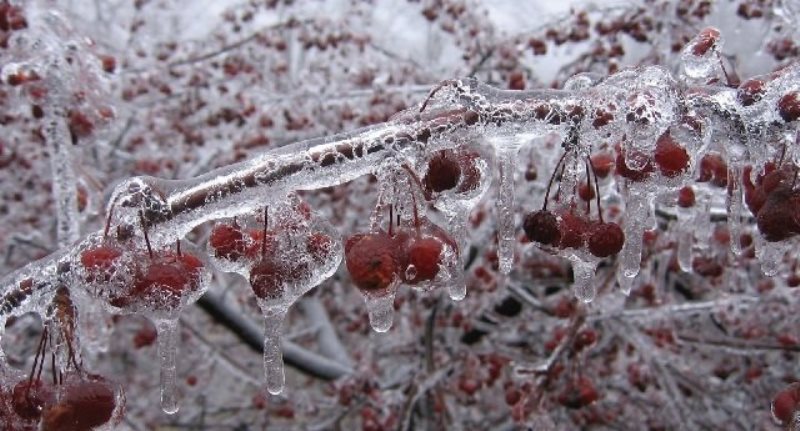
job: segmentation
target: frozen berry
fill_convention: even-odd
[[[709,27],[704,29],[697,35],[693,41],[693,45],[691,49],[691,53],[696,56],[704,56],[711,50],[715,48],[720,38],[720,32],[715,28]]]
[[[588,223],[586,219],[572,213],[566,213],[561,215],[561,220],[558,229],[560,233],[560,242],[559,244],[561,248],[573,248],[578,249],[583,247],[588,227]]]
[[[63,389],[58,403],[46,410],[42,420],[41,431],[87,431],[108,423],[111,419],[116,406],[116,398],[113,386],[104,380],[81,380],[67,383]]]
[[[258,299],[273,300],[282,298],[285,294],[287,284],[296,283],[303,274],[302,265],[298,264],[293,266],[288,263],[279,260],[270,255],[267,255],[256,263],[250,272],[250,280],[251,288]]]
[[[110,245],[99,245],[99,246],[87,249],[82,252],[80,256],[81,263],[86,272],[86,281],[96,283],[108,282],[115,271],[115,265],[118,258],[122,255],[122,251],[117,247]]]
[[[800,118],[800,92],[795,91],[785,94],[778,102],[778,108],[781,118],[786,122],[791,122]]]
[[[615,165],[615,161],[614,157],[610,153],[605,152],[595,154],[590,157],[591,166],[595,174],[599,178],[606,178],[613,169]]]
[[[719,187],[726,187],[728,182],[728,169],[726,161],[717,153],[709,153],[702,157],[700,161],[698,182],[711,182],[712,185]]]
[[[543,244],[550,245],[554,245],[558,243],[560,238],[559,224],[557,219],[553,213],[548,210],[541,210],[527,214],[523,222],[523,228],[526,235],[530,240]]]
[[[654,159],[661,173],[666,177],[675,177],[686,171],[689,165],[690,158],[686,150],[672,138],[668,132],[660,136],[657,141],[655,150]]]
[[[746,107],[754,104],[761,100],[765,92],[765,85],[764,81],[757,79],[751,79],[742,83],[739,87],[737,93],[737,98],[742,105]]]
[[[758,229],[767,241],[773,242],[787,239],[799,233],[800,233],[800,226],[797,221],[796,216],[800,202],[800,199],[787,189],[779,189],[772,192],[768,197],[759,211],[756,218]]]
[[[151,258],[145,269],[138,274],[132,292],[132,297],[143,302],[162,308],[173,309],[179,305],[182,297],[186,294],[195,291],[200,288],[201,271],[203,264],[199,259],[188,253],[177,255],[171,252]]]
[[[794,382],[777,393],[772,400],[771,407],[772,414],[775,419],[783,425],[788,425],[794,421],[797,415],[798,408],[800,407],[800,383]]]
[[[328,257],[333,249],[334,244],[332,238],[328,235],[321,232],[313,232],[306,238],[306,247],[312,259],[318,263],[323,263]]]
[[[599,223],[593,226],[588,241],[588,246],[589,250],[594,256],[604,258],[617,253],[621,250],[625,240],[624,233],[618,224],[611,222]]]
[[[558,396],[558,402],[565,407],[572,409],[579,409],[587,406],[599,399],[599,395],[593,383],[587,377],[579,377],[568,382],[562,393]]]
[[[654,171],[653,163],[649,156],[637,150],[629,150],[624,153],[621,151],[617,153],[616,164],[615,162],[617,174],[631,181],[636,182],[645,181]]]
[[[345,253],[346,266],[354,283],[359,289],[369,292],[379,292],[388,288],[397,277],[399,268],[396,253],[396,242],[386,232],[376,232],[362,235],[352,241],[348,241],[348,246]]]
[[[244,236],[242,230],[237,226],[229,224],[219,224],[214,227],[209,239],[209,243],[214,252],[216,257],[234,261],[238,260],[246,252],[246,244],[244,240]]]
[[[439,272],[439,266],[442,261],[443,244],[438,239],[430,237],[414,238],[407,244],[408,268],[413,265],[414,270],[402,273],[405,282],[414,283],[433,280]]]
[[[694,191],[691,186],[684,186],[679,190],[678,194],[677,203],[679,207],[684,208],[689,208],[694,206],[696,200]]]
[[[452,189],[457,185],[461,176],[461,169],[455,154],[452,150],[443,150],[434,154],[433,158],[428,162],[428,169],[423,180],[425,187],[430,191],[438,193]]]
[[[28,420],[36,420],[41,417],[43,409],[55,402],[55,396],[52,387],[40,380],[32,380],[24,379],[15,385],[12,391],[11,406],[15,413],[22,418]]]

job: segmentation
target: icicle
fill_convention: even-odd
[[[742,229],[742,218],[744,210],[744,205],[740,180],[742,177],[742,170],[741,163],[737,161],[732,161],[728,174],[729,185],[730,189],[726,195],[726,206],[728,227],[730,234],[730,248],[734,255],[739,256],[742,252],[740,240]]]
[[[365,301],[369,316],[371,326],[375,331],[380,333],[388,331],[392,326],[394,314],[394,301],[395,295],[393,289],[390,293],[383,295],[365,295]]]
[[[516,236],[514,214],[514,180],[515,162],[518,146],[504,146],[498,145],[497,150],[500,167],[499,172],[499,194],[496,201],[498,236],[498,249],[499,268],[502,274],[509,274],[513,267]]]
[[[644,222],[647,218],[646,212],[647,201],[646,197],[640,195],[644,192],[640,190],[633,190],[628,193],[628,204],[622,228],[625,234],[625,242],[622,250],[620,254],[622,271],[625,276],[629,278],[635,277],[640,271],[642,248],[642,242],[644,231]]]
[[[576,297],[577,298],[585,303],[591,302],[596,297],[596,287],[593,282],[596,268],[596,262],[589,262],[577,259],[572,260],[572,266],[574,279],[573,288],[573,292]]]
[[[158,337],[158,351],[160,362],[161,407],[164,412],[168,414],[173,414],[177,413],[179,409],[176,382],[177,378],[176,360],[179,337],[178,330],[178,318],[172,319],[161,319],[156,322]]]
[[[281,331],[287,310],[283,307],[263,307],[264,322],[265,326],[263,360],[267,391],[271,394],[276,395],[281,393],[285,384],[285,376],[283,359],[281,347]]]
[[[467,291],[466,288],[466,283],[463,277],[458,277],[451,282],[448,289],[450,298],[455,301],[459,301],[463,300],[466,296]]]
[[[54,107],[47,110],[48,114],[45,118],[43,131],[50,151],[50,163],[53,177],[52,186],[53,198],[56,206],[57,232],[58,247],[66,247],[80,239],[79,215],[77,197],[76,176],[72,165],[70,136],[62,109]]]
[[[677,208],[678,225],[676,227],[678,238],[677,261],[682,271],[687,272],[692,272],[692,262],[693,258],[692,251],[692,247],[694,243],[694,236],[693,229],[695,228],[694,221],[696,217],[693,209],[683,208]]]

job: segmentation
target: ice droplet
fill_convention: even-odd
[[[450,283],[448,288],[450,298],[455,301],[459,301],[463,300],[466,296],[467,292],[465,280],[461,277],[458,277]]]
[[[415,265],[411,264],[406,268],[405,275],[408,280],[415,279],[417,275],[417,269]]]
[[[573,292],[576,297],[577,298],[585,303],[591,302],[596,297],[596,287],[593,282],[596,268],[596,263],[579,260],[574,260],[572,264],[574,279]]]
[[[159,319],[156,323],[158,335],[158,353],[160,361],[161,406],[163,411],[168,414],[174,414],[178,412],[179,406],[177,397],[176,378],[176,361],[178,337],[178,318],[173,319]]]
[[[382,333],[388,331],[392,326],[394,314],[394,299],[395,295],[393,291],[384,295],[365,295],[365,301],[369,316],[371,327],[377,332]]]
[[[516,166],[515,161],[518,147],[499,147],[498,152],[498,159],[500,164],[499,175],[499,194],[496,201],[498,236],[498,249],[499,268],[502,274],[509,274],[513,268],[514,252],[516,239],[515,232],[514,209],[514,171]]]
[[[740,239],[742,231],[742,219],[744,211],[744,205],[742,192],[742,188],[740,182],[743,170],[739,161],[733,161],[729,170],[728,175],[730,188],[726,197],[726,204],[728,227],[731,239],[730,244],[730,248],[734,255],[739,256],[742,252]]]
[[[286,313],[286,309],[281,307],[263,307],[265,333],[264,334],[264,353],[263,351],[264,368],[267,391],[271,394],[276,395],[282,393],[285,383],[285,376],[283,359],[281,347],[281,330]]]

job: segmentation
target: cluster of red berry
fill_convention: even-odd
[[[233,265],[228,268],[236,268],[248,274],[251,286],[256,297],[265,301],[280,301],[293,300],[314,286],[309,284],[315,269],[328,265],[335,256],[335,240],[329,233],[309,227],[312,220],[311,208],[304,202],[298,202],[288,214],[283,214],[273,228],[269,227],[269,210],[265,207],[263,223],[260,228],[245,230],[236,221],[217,224],[212,231],[209,241],[209,245],[217,260]]]
[[[756,175],[754,183],[751,177],[753,167],[748,165],[743,170],[743,185],[745,193],[745,202],[752,213],[756,216],[757,226],[765,240],[773,242],[787,239],[800,233],[800,221],[797,217],[797,213],[800,208],[800,192],[794,188],[798,173],[798,167],[789,163],[780,163],[767,162],[764,166],[763,172]]]
[[[602,258],[610,256],[617,253],[621,250],[625,240],[624,232],[616,222],[604,222],[601,206],[597,170],[591,162],[587,162],[587,177],[586,186],[588,190],[592,189],[591,184],[590,171],[594,173],[594,190],[593,194],[597,203],[599,220],[595,221],[590,220],[585,216],[575,212],[575,205],[570,205],[557,214],[547,209],[551,187],[559,169],[565,161],[567,153],[559,160],[552,174],[546,191],[542,209],[528,213],[523,220],[523,229],[528,239],[543,245],[556,247],[560,249],[570,248],[579,249],[586,247],[592,255]]]
[[[84,279],[93,294],[102,298],[112,307],[119,311],[128,312],[146,312],[166,316],[174,314],[192,297],[198,297],[203,291],[207,277],[205,265],[196,255],[182,251],[180,241],[174,251],[170,249],[152,250],[145,228],[144,233],[146,253],[135,246],[130,236],[119,235],[114,239],[109,238],[107,230],[100,242],[88,247],[80,254],[80,266],[84,272]]]

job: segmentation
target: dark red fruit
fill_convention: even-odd
[[[720,37],[720,31],[714,28],[709,27],[702,30],[694,39],[694,45],[692,46],[691,53],[696,56],[705,56],[711,49],[715,47]]]
[[[330,236],[321,232],[313,232],[307,237],[306,244],[307,250],[314,261],[318,263],[323,263],[330,254],[334,244]]]
[[[679,207],[684,208],[689,208],[694,206],[696,200],[694,191],[691,186],[684,186],[679,190],[678,194],[677,203]]]
[[[781,117],[785,122],[789,122],[796,121],[800,116],[800,92],[795,91],[785,94],[778,102],[778,110]]]
[[[277,246],[277,241],[276,234],[271,231],[266,231],[266,244],[263,244],[265,236],[263,229],[251,230],[250,234],[251,242],[246,248],[245,255],[248,259],[254,260],[258,260],[261,258],[262,254],[267,255],[273,254]]]
[[[347,245],[345,254],[346,266],[354,283],[359,289],[369,292],[379,292],[388,288],[399,274],[396,242],[385,231],[359,235],[347,241]]]
[[[617,174],[631,181],[636,182],[645,181],[654,171],[653,163],[649,156],[637,150],[629,150],[626,152],[618,151],[616,161],[616,168]],[[640,167],[633,168],[634,165]]]
[[[455,188],[458,183],[461,176],[461,169],[455,154],[452,150],[444,150],[436,152],[428,164],[428,169],[423,180],[426,189],[430,191],[438,193]]]
[[[800,383],[796,382],[789,385],[777,393],[772,400],[771,409],[773,417],[783,425],[788,425],[794,421],[800,406]]]
[[[585,377],[580,377],[573,380],[569,381],[566,387],[558,397],[558,402],[565,407],[573,409],[579,409],[587,406],[599,399],[599,395],[591,380]]]
[[[209,244],[213,249],[216,257],[233,261],[237,260],[245,254],[246,250],[246,245],[242,231],[238,226],[227,224],[217,224],[213,229],[209,240]]]
[[[406,277],[405,271],[401,274],[405,282],[414,283],[433,280],[438,273],[442,259],[443,246],[440,240],[431,237],[415,238],[409,242],[407,246],[408,265],[414,265],[416,272],[412,277]]]
[[[116,260],[122,255],[122,251],[117,247],[110,245],[100,245],[83,251],[80,256],[81,263],[87,274],[86,281],[90,282],[101,283],[108,282],[111,277],[114,273]]]
[[[750,106],[761,100],[765,92],[765,82],[758,79],[751,79],[742,83],[739,87],[737,93],[737,97],[740,103],[744,106]]]
[[[625,239],[624,233],[618,224],[611,222],[595,224],[592,228],[588,241],[588,250],[596,257],[604,258],[617,253],[622,249]]]
[[[561,215],[561,220],[558,229],[560,233],[560,242],[559,244],[561,248],[582,248],[585,242],[585,238],[588,228],[588,221],[583,218],[572,213],[566,213]]]
[[[700,182],[711,182],[712,185],[719,187],[726,187],[728,182],[728,168],[724,159],[718,153],[708,153],[700,161],[700,175],[697,181]]]
[[[60,401],[45,412],[42,422],[42,431],[87,431],[105,424],[111,420],[116,404],[115,392],[111,384],[103,380],[81,380],[67,383],[63,390]]]
[[[254,293],[258,298],[269,300],[280,299],[285,293],[286,286],[298,283],[301,279],[307,275],[307,267],[299,262],[287,262],[276,259],[270,255],[266,255],[250,270],[250,281],[251,287]]]
[[[15,413],[20,417],[27,420],[38,420],[41,416],[44,409],[55,403],[55,395],[51,386],[39,380],[32,380],[25,379],[16,384],[12,391],[11,402],[11,406]]]
[[[781,188],[773,191],[768,197],[758,212],[757,217],[757,225],[759,230],[766,240],[772,242],[784,240],[800,233],[800,225],[797,220],[796,216],[800,208],[800,196],[793,192],[787,188]]]
[[[598,178],[606,178],[610,174],[613,169],[615,165],[615,161],[614,157],[610,154],[605,152],[595,154],[590,157],[591,166]]]
[[[660,136],[656,143],[654,159],[662,175],[672,178],[679,175],[688,169],[690,160],[689,155],[685,149],[673,139],[668,132]]]
[[[187,293],[197,290],[200,286],[200,281],[202,262],[196,257],[187,253],[180,255],[169,253],[152,258],[144,271],[138,274],[131,293],[133,298],[165,308],[172,309],[178,306],[182,297]]]
[[[529,240],[543,244],[550,245],[554,245],[558,243],[561,235],[559,229],[559,224],[557,219],[553,213],[547,210],[541,210],[527,214],[523,222],[523,229]]]

